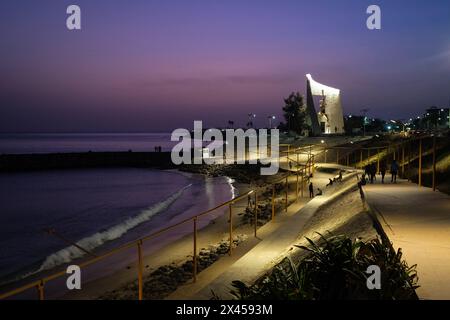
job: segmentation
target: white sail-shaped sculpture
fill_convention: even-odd
[[[323,101],[322,110],[318,114],[318,120],[321,133],[328,134],[341,134],[345,132],[344,127],[343,111],[342,108],[340,90],[322,84],[315,81],[310,74],[306,74],[307,82],[308,106],[309,110],[314,110],[314,104],[312,100],[312,96],[322,96]]]

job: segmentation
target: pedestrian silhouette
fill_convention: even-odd
[[[309,197],[312,198],[314,197],[313,184],[314,183],[310,182],[309,187]]]
[[[376,168],[375,163],[372,163],[369,168],[369,172],[370,182],[372,185],[376,176]]]
[[[333,185],[333,181],[330,177],[329,179],[329,183],[325,186],[332,186]]]
[[[384,184],[384,180],[387,168],[386,170],[386,163],[384,162],[383,161],[380,165],[381,182],[383,184]]]
[[[396,160],[395,159],[392,161],[391,168],[391,183],[396,183],[397,176],[398,170],[398,165]]]

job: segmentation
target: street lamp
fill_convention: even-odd
[[[249,113],[248,116],[248,121],[247,126],[249,127],[253,127],[253,123],[252,119],[256,117],[256,114],[252,113]]]
[[[269,129],[272,129],[272,120],[275,120],[276,118],[273,114],[272,116],[268,116],[269,125]]]
[[[404,134],[405,130],[405,126],[404,119],[401,119],[397,121],[393,120],[389,120],[394,124],[401,124],[403,128],[402,131]]]
[[[363,135],[365,138],[366,132],[366,116],[367,112],[371,109],[367,108],[364,108],[360,110],[363,116]]]

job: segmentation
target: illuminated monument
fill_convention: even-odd
[[[328,134],[344,134],[344,125],[343,114],[339,89],[333,88],[319,83],[312,79],[311,74],[306,74],[307,82],[307,105],[306,107],[308,122],[311,128],[311,132],[313,135]],[[316,110],[314,104],[313,96],[321,96],[320,105],[320,110],[316,115]]]

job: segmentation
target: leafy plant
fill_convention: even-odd
[[[409,267],[406,262],[401,260],[402,256],[401,250],[394,252],[389,243],[375,239],[366,243],[358,239],[354,240],[344,236],[331,236],[327,238],[320,234],[319,244],[306,237],[310,246],[296,246],[310,253],[296,266],[292,259],[286,258],[273,268],[271,272],[251,286],[239,281],[233,281],[232,285],[235,289],[231,292],[238,300],[261,299],[284,300],[314,300],[349,299],[416,299],[417,278],[416,265]],[[376,265],[380,267],[381,273],[381,290],[369,290],[366,284],[368,275],[366,271],[369,265]]]

